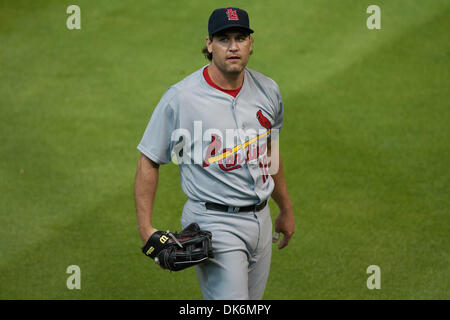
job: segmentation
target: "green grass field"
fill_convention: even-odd
[[[214,7],[239,6],[248,10],[255,40],[250,66],[279,82],[285,105],[285,120],[280,143],[290,193],[295,206],[296,233],[287,249],[275,250],[264,299],[450,299],[450,84],[449,1],[390,0],[278,1],[133,1],[49,1],[0,0],[0,263],[0,299],[202,299],[194,270],[172,273],[162,271],[141,254],[133,197],[134,175],[139,154],[137,147],[153,109],[166,88],[208,63],[200,53],[207,33],[207,20]],[[154,221],[156,228],[180,230],[180,216],[185,197],[179,186],[178,168],[172,164],[161,167]],[[81,290],[66,289],[66,268],[73,264],[81,267]],[[66,29],[67,7],[73,3],[81,7],[81,30]],[[381,7],[381,30],[368,30],[366,8],[372,3]],[[366,285],[368,265],[378,265],[381,270],[381,290],[369,290]],[[271,200],[272,218],[276,218],[277,208]]]

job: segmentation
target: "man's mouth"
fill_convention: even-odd
[[[232,57],[228,57],[227,60],[240,60],[240,57],[238,56],[230,56]]]

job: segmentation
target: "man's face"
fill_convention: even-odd
[[[212,55],[212,62],[216,65],[218,69],[224,73],[241,73],[247,65],[252,48],[253,38],[242,31],[230,29],[216,35],[215,34],[212,40],[208,37],[206,38],[206,42],[208,50]]]

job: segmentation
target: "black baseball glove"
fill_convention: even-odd
[[[174,271],[179,271],[203,262],[210,258],[214,258],[212,244],[211,240],[212,236],[211,232],[205,230],[201,230],[197,223],[192,223],[179,233],[175,233],[159,231],[154,232],[141,251],[147,256],[155,260],[162,268]]]

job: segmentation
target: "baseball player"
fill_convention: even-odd
[[[209,19],[205,53],[210,63],[169,88],[164,94],[154,111],[138,147],[140,153],[135,180],[135,199],[139,232],[144,244],[156,230],[152,223],[153,207],[160,165],[174,160],[179,165],[181,188],[187,196],[181,218],[183,228],[194,222],[203,229],[211,232],[214,258],[195,266],[196,272],[204,299],[262,299],[270,269],[272,242],[277,242],[279,233],[284,234],[277,248],[285,248],[294,233],[294,216],[292,203],[287,191],[281,157],[277,152],[276,146],[283,119],[283,105],[278,85],[271,79],[246,67],[251,53],[253,40],[247,12],[238,8],[221,8],[213,11]],[[275,221],[275,232],[272,237],[272,223],[268,201],[271,196],[281,210]]]

